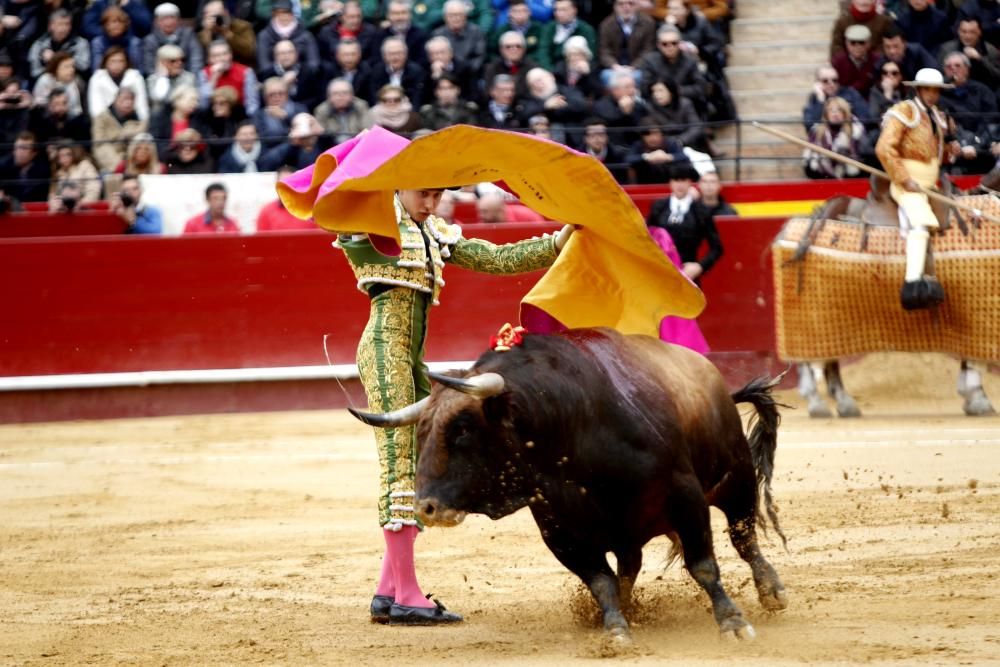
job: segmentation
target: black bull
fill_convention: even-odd
[[[787,606],[783,584],[758,547],[755,529],[762,505],[780,535],[769,492],[779,414],[769,392],[775,381],[756,380],[731,396],[716,368],[700,355],[646,336],[625,336],[608,329],[576,329],[556,335],[528,335],[508,352],[486,352],[462,380],[440,375],[431,395],[417,406],[384,415],[354,414],[376,427],[418,422],[419,459],[416,480],[416,511],[425,524],[453,525],[471,511],[497,519],[529,506],[545,542],[560,562],[586,583],[603,612],[605,628],[615,635],[627,636],[628,625],[620,609],[631,602],[632,587],[640,569],[643,545],[656,536],[667,535],[680,545],[687,570],[710,597],[721,632],[752,639],[754,630],[722,587],[712,542],[709,505],[719,507],[727,517],[732,544],[751,568],[761,604],[770,611]],[[758,415],[748,441],[735,403],[751,402]],[[608,564],[606,553],[614,552],[618,565],[617,577]]]

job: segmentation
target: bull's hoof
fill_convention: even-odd
[[[810,417],[813,418],[832,418],[832,412],[824,400],[819,395],[814,395],[809,397],[807,410]]]
[[[724,620],[720,625],[720,634],[725,639],[748,641],[753,641],[756,637],[756,632],[752,626],[744,619],[740,616],[734,616]]]
[[[786,609],[788,605],[788,597],[784,589],[779,589],[770,591],[759,591],[759,601],[761,605],[765,610],[774,612]]]
[[[849,396],[842,396],[836,401],[838,415],[842,418],[857,418],[861,416],[861,412],[854,399]]]
[[[967,416],[984,416],[995,415],[996,411],[993,406],[990,400],[981,387],[977,387],[969,392],[963,405],[963,410]]]

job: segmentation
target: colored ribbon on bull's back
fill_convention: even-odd
[[[661,318],[670,315],[692,318],[699,314],[705,305],[703,293],[671,264],[650,237],[640,212],[602,164],[595,159],[554,142],[512,132],[459,125],[410,141],[377,127],[327,151],[313,164],[278,183],[278,192],[287,209],[299,218],[313,216],[319,226],[330,231],[376,234],[400,242],[392,201],[395,190],[444,187],[502,180],[521,202],[548,218],[584,228],[573,235],[555,263],[522,300],[522,321],[531,307],[538,308],[568,327],[607,326],[623,332],[657,335]]]

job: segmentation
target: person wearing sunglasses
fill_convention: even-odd
[[[898,65],[887,61],[878,71],[878,83],[871,88],[869,95],[869,109],[873,118],[881,119],[887,110],[904,99],[905,95],[905,90],[902,84],[903,80],[902,72]]]
[[[851,114],[867,126],[876,124],[875,120],[871,117],[867,100],[854,88],[842,85],[837,70],[831,65],[827,64],[817,68],[812,91],[803,109],[803,122],[807,132],[816,124],[822,122],[825,102],[832,97],[839,97],[843,99],[850,105]]]
[[[877,75],[876,64],[877,56],[871,48],[871,32],[866,26],[858,24],[849,27],[845,33],[847,48],[831,58],[831,64],[837,72],[841,85],[855,89],[863,98],[867,98],[872,87],[877,81]]]

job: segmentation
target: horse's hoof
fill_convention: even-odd
[[[996,411],[988,397],[980,386],[969,393],[962,408],[966,415],[973,416],[984,416],[995,415]]]
[[[765,610],[774,612],[786,609],[788,605],[788,597],[784,589],[777,589],[779,590],[759,594],[759,600],[760,604]]]
[[[856,403],[852,398],[843,398],[837,401],[837,409],[838,415],[842,418],[856,418],[861,416],[861,412]]]
[[[814,396],[809,399],[808,406],[808,413],[811,418],[832,418],[832,412],[824,400],[818,396]]]
[[[727,618],[720,626],[720,633],[723,639],[747,641],[753,641],[756,637],[756,632],[752,626],[740,616]]]
[[[627,627],[616,626],[616,627],[608,629],[607,633],[609,638],[616,644],[625,646],[632,645],[633,641],[631,634]]]

